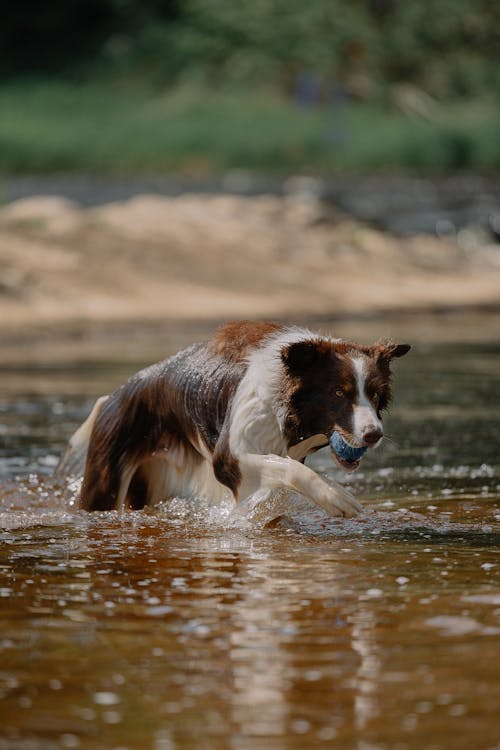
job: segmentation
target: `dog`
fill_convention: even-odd
[[[408,353],[410,345],[382,341],[369,346],[319,335],[304,328],[271,323],[236,321],[222,325],[208,342],[194,344],[167,359],[138,372],[112,394],[98,399],[89,417],[72,438],[59,470],[70,474],[86,458],[79,507],[86,510],[139,509],[171,497],[208,497],[218,501],[231,492],[237,502],[261,490],[286,490],[300,493],[322,507],[328,515],[355,516],[363,507],[342,485],[327,482],[304,463],[309,454],[329,444],[333,458],[346,471],[355,471],[366,449],[376,447],[383,439],[382,414],[391,399],[391,361]]]

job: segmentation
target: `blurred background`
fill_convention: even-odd
[[[487,0],[421,0],[414,4],[399,0],[315,0],[307,5],[297,0],[259,0],[246,4],[218,0],[55,0],[44,7],[32,0],[24,0],[6,9],[0,33],[2,89],[1,168],[11,171],[85,170],[115,172],[178,170],[198,175],[233,168],[272,170],[388,169],[490,169],[500,166],[500,6]]]
[[[25,0],[6,7],[0,29],[0,313],[4,332],[17,344],[20,329],[50,327],[84,337],[91,323],[214,320],[226,317],[322,318],[480,310],[494,313],[500,300],[500,5],[484,0],[421,0],[414,4],[399,0],[258,0],[245,4],[220,0],[55,0],[45,5]]]

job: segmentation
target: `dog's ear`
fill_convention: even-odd
[[[407,354],[411,350],[411,345],[407,344],[391,344],[388,348],[388,355],[390,359],[399,358]]]
[[[410,350],[411,346],[407,344],[397,344],[391,341],[389,341],[376,343],[373,348],[375,353],[376,359],[384,359],[389,361],[395,358],[399,358],[407,354]]]
[[[293,343],[284,348],[281,353],[281,359],[291,374],[295,375],[299,375],[319,365],[326,355],[326,352],[322,350],[321,345],[313,340]]]

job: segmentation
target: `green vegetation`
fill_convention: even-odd
[[[332,81],[372,96],[380,95],[387,86],[409,82],[437,98],[471,97],[500,91],[500,4],[492,0],[314,0],[254,0],[248,3],[231,0],[55,0],[42,4],[30,0],[6,4],[0,27],[0,77],[37,74],[86,76],[89,70],[150,81],[164,87],[187,77],[219,85],[242,81],[254,88],[264,81],[283,89],[293,87],[297,72],[306,70],[320,76],[325,92]]]
[[[438,170],[465,168],[491,168],[500,166],[500,141],[497,124],[500,117],[500,105],[459,101],[435,112],[431,120],[407,116],[391,107],[371,102],[349,102],[340,106],[303,109],[281,97],[253,92],[209,92],[185,86],[159,93],[142,87],[108,86],[93,84],[74,86],[62,82],[47,81],[40,83],[16,83],[0,87],[0,171],[7,172],[89,171],[103,173],[159,172],[174,169],[187,173],[200,174],[235,168],[251,168],[270,171],[313,170],[411,169]]]
[[[500,164],[500,4],[486,0],[327,0],[254,0],[250,4],[225,0],[57,0],[45,5],[29,0],[7,5],[0,26],[0,171],[91,170],[97,172],[148,172],[174,169],[199,173],[231,168],[270,170],[461,169],[496,169]]]

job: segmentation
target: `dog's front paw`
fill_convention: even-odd
[[[332,516],[342,516],[347,518],[351,518],[356,516],[363,511],[363,507],[357,499],[347,490],[340,486],[335,487],[329,487],[330,493],[324,498],[318,499],[318,503],[322,506],[327,513]]]

